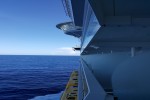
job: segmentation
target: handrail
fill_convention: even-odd
[[[94,98],[98,98],[100,100],[113,100],[113,96],[109,95],[105,92],[103,88],[96,79],[92,73],[89,69],[85,62],[82,60],[81,63],[80,75],[79,73],[80,76],[78,77],[81,77],[81,75],[85,75],[84,76],[88,90],[86,96],[80,95],[79,100],[93,100]],[[81,90],[80,88],[84,89],[83,88],[83,86],[81,86],[80,85],[79,90]],[[79,84],[81,84],[80,82],[82,81],[80,79]],[[82,68],[82,73],[81,71]],[[82,77],[83,79],[83,76]]]
[[[83,92],[84,94],[83,85],[83,80],[82,67],[79,67],[79,71],[77,72],[79,72],[78,77],[78,100],[83,100],[84,96]],[[81,65],[80,64],[80,66],[81,66]]]
[[[71,5],[69,0],[62,0],[62,2],[66,15],[68,16],[73,20],[72,12]]]

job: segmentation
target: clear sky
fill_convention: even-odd
[[[64,34],[63,31],[59,30],[56,28],[56,24],[67,21],[70,21],[69,17],[65,14],[62,4],[61,0],[0,0],[0,55],[30,55],[75,55],[79,53],[74,52],[71,47],[75,46],[80,44],[79,39],[75,38],[76,37],[69,36]]]

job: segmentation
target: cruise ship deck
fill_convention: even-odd
[[[65,90],[62,95],[61,98],[61,100],[77,100],[78,90],[78,71],[73,71],[71,75]]]

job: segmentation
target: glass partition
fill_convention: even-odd
[[[83,26],[83,30],[81,42],[81,52],[84,50],[93,37],[97,32],[100,27],[100,25],[91,7],[88,1],[88,0],[85,1],[84,15]]]

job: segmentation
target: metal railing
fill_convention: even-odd
[[[103,88],[96,79],[92,73],[89,69],[85,62],[83,61],[82,60],[79,74],[79,84],[78,91],[79,89],[78,96],[78,100],[94,100],[94,98],[96,98],[100,100],[113,100],[113,96],[112,95],[108,95],[104,90]]]
[[[69,16],[73,21],[72,11],[72,7],[71,9],[72,5],[71,7],[71,1],[69,0],[62,0],[62,2],[66,15]]]
[[[78,88],[78,100],[83,100],[83,97],[84,99],[87,94],[88,92],[87,82],[86,84],[85,75],[82,73],[84,73],[82,67],[80,67],[79,72],[80,77],[79,75],[78,78],[79,83]]]

